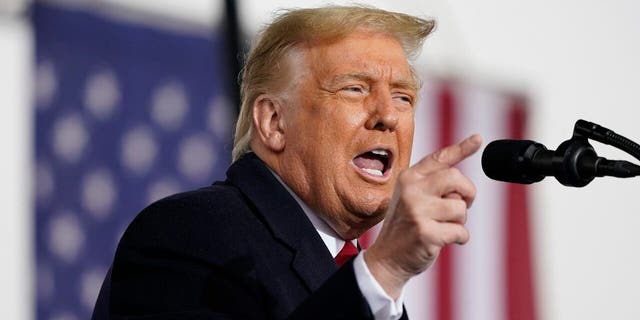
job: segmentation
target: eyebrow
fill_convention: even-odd
[[[374,77],[369,74],[364,72],[360,73],[356,72],[357,73],[351,73],[341,74],[336,76],[331,80],[331,84],[335,85],[345,81],[352,80],[357,80],[367,82],[373,82],[375,81]],[[398,88],[408,89],[410,90],[417,91],[418,87],[415,81],[403,80],[396,80],[391,83],[391,87]]]

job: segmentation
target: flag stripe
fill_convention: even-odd
[[[440,253],[437,263],[438,276],[437,279],[437,296],[438,302],[436,305],[436,319],[441,320],[453,320],[453,300],[452,285],[454,258],[452,250],[456,250],[452,247],[445,247]],[[439,135],[439,146],[440,148],[453,144],[455,137],[455,123],[457,114],[455,98],[453,94],[453,89],[451,84],[444,84],[441,88],[438,96],[439,126],[440,130]]]
[[[519,184],[507,184],[507,209],[505,213],[505,230],[507,241],[505,242],[507,273],[507,281],[506,311],[509,320],[535,320],[535,315],[533,295],[532,268],[528,219],[527,187]],[[510,136],[515,139],[520,139],[524,138],[525,114],[525,103],[523,99],[515,97],[512,102],[511,110],[509,112]]]

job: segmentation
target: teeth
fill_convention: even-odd
[[[387,157],[388,157],[388,152],[385,150],[375,149],[377,150],[372,150],[371,153],[382,156]]]
[[[365,168],[361,169],[368,173],[377,176],[383,176],[383,173],[379,170]]]

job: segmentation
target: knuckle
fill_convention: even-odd
[[[471,192],[470,197],[471,199],[475,198],[475,197],[477,193],[477,187],[474,183],[470,181],[470,188]]]
[[[461,230],[459,236],[459,242],[460,244],[464,244],[468,242],[470,239],[470,233],[468,229],[463,227],[461,227]]]
[[[447,174],[453,178],[455,179],[459,179],[463,177],[463,175],[461,171],[457,168],[455,167],[451,167],[447,169]]]
[[[466,209],[466,205],[465,203],[465,208],[463,212],[462,213],[461,218],[460,220],[463,225],[467,223],[468,219],[468,213]]]
[[[464,226],[460,225],[454,230],[451,235],[451,239],[448,239],[447,243],[455,243],[462,244],[466,243],[469,239],[469,231]]]
[[[415,187],[409,186],[403,186],[399,195],[399,199],[402,203],[409,204],[411,208],[415,207],[416,203],[416,199],[419,199],[418,189],[417,191]]]
[[[440,149],[432,154],[432,158],[437,162],[442,163],[444,160],[446,156],[446,149]]]
[[[467,203],[462,200],[452,200],[454,201],[450,208],[452,217],[454,218],[451,220],[459,222],[462,224],[466,223],[467,217],[467,211],[466,204]]]
[[[436,245],[429,245],[427,246],[426,247],[426,251],[429,258],[434,258],[438,256],[441,250],[441,247]]]
[[[425,213],[428,217],[433,218],[435,218],[444,214],[446,214],[449,210],[445,203],[441,199],[437,198],[425,203]]]
[[[474,183],[470,180],[469,179],[469,184],[470,192],[474,197],[477,192],[477,188],[475,184],[476,183]]]
[[[464,215],[466,216],[467,212],[467,205],[465,201],[463,200],[455,200],[455,209],[459,214]]]

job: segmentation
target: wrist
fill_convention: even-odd
[[[372,275],[384,290],[393,300],[397,300],[401,294],[404,286],[411,276],[402,274],[404,273],[397,270],[389,263],[377,255],[375,249],[369,248],[370,249],[364,252],[364,261]]]

